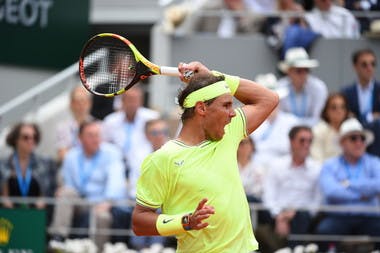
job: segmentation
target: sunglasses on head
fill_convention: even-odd
[[[366,138],[364,135],[352,135],[348,136],[348,139],[352,142],[357,142],[359,139],[361,142],[365,142]]]

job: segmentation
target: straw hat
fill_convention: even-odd
[[[355,118],[350,118],[346,120],[342,123],[342,124],[339,131],[339,136],[340,140],[345,137],[349,135],[354,133],[358,133],[363,135],[367,138],[366,139],[365,141],[367,146],[373,142],[374,138],[374,136],[372,132],[368,130],[364,129],[360,122]]]
[[[284,87],[279,87],[278,85],[276,76],[272,73],[268,73],[264,74],[258,74],[255,79],[255,83],[256,82],[264,86],[269,89],[273,90],[273,91],[277,92],[278,95],[280,99],[287,96],[289,92],[288,88]]]
[[[278,65],[279,69],[283,72],[287,72],[287,71],[290,67],[303,68],[314,68],[320,65],[318,61],[314,59],[310,59],[308,54],[304,48],[300,47],[294,47],[296,48],[291,48],[287,50],[285,56],[285,60],[280,62]]]

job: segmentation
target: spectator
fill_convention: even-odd
[[[262,30],[262,28],[265,18],[262,14],[267,14],[276,10],[276,0],[224,0],[222,1],[207,1],[207,4],[202,5],[202,9],[221,10],[229,10],[222,13],[221,17],[201,17],[197,22],[197,30],[201,32],[216,32],[221,38],[229,38],[241,33],[255,33]],[[246,12],[249,11],[257,15],[241,15],[242,12]]]
[[[67,120],[58,124],[56,132],[57,153],[59,162],[62,161],[67,151],[71,148],[79,144],[78,135],[78,131],[79,125],[83,122],[92,118],[90,114],[90,110],[92,102],[91,99],[91,94],[82,87],[84,86],[77,86],[72,89],[70,96],[70,106],[69,104],[71,114],[70,118]]]
[[[307,26],[303,16],[305,10],[304,10],[303,6],[294,0],[278,0],[277,10],[281,16],[285,14],[295,16],[286,16],[272,17],[268,18],[263,28],[263,33],[269,36],[267,40],[270,46],[274,48],[279,54],[281,60],[283,60],[285,52],[290,48],[297,47],[303,47],[307,50],[311,47],[312,43],[319,37],[319,35],[310,30]]]
[[[324,163],[320,177],[320,185],[326,205],[339,205],[371,207],[379,207],[380,181],[380,162],[379,158],[366,153],[365,148],[373,139],[373,134],[369,131],[364,129],[358,120],[354,118],[349,118],[341,126],[339,133],[342,150],[343,154],[332,158]],[[331,212],[325,213],[316,230],[317,234],[361,235],[380,236],[380,221],[378,213],[364,213],[352,211],[347,208],[345,212]]]
[[[101,126],[99,122],[93,121],[89,121],[81,124],[79,131],[79,137],[81,144],[71,149],[65,157],[62,165],[63,185],[57,190],[56,195],[58,199],[54,214],[52,227],[55,235],[64,238],[68,236],[71,224],[82,227],[88,227],[89,223],[89,210],[84,206],[74,206],[76,200],[84,199],[90,202],[92,206],[91,212],[94,214],[97,227],[103,229],[111,228],[112,220],[119,217],[112,217],[112,201],[123,200],[126,196],[126,182],[123,163],[121,154],[117,148],[101,141]],[[97,234],[95,240],[96,244],[100,250],[104,243],[110,240],[107,235]]]
[[[313,31],[320,34],[325,38],[350,38],[352,39],[360,37],[360,30],[359,25],[355,18],[350,11],[340,6],[334,5],[331,0],[314,0],[314,8],[310,12],[306,13],[305,18],[307,23]]]
[[[339,131],[340,127],[344,120],[348,119],[348,106],[345,98],[342,94],[338,93],[333,93],[328,96],[325,106],[322,111],[321,116],[321,120],[313,128],[313,134],[314,138],[311,147],[311,156],[322,163],[329,158],[339,155],[341,153],[341,149],[339,143]]]
[[[274,159],[268,172],[265,178],[264,189],[264,205],[269,209],[271,214],[274,219],[274,230],[276,235],[286,238],[290,233],[297,234],[307,233],[309,231],[313,216],[313,210],[319,206],[320,202],[320,195],[318,185],[318,181],[320,170],[320,164],[309,156],[311,143],[313,138],[311,128],[307,126],[295,126],[289,131],[290,147],[291,153],[280,158]],[[295,242],[291,242],[288,246],[296,246]],[[297,210],[302,208],[309,208],[312,210]]]
[[[256,165],[253,161],[253,157],[255,150],[255,145],[251,137],[247,137],[241,141],[238,148],[237,153],[237,158],[240,175],[242,181],[243,187],[247,196],[248,202],[261,202],[262,197],[263,185],[264,176],[265,172],[262,167]]]
[[[127,168],[126,172],[129,178],[129,197],[134,200],[135,198],[135,190],[137,179],[139,176],[140,167],[143,160],[148,154],[152,152],[152,147],[146,137],[144,128],[147,121],[159,117],[159,113],[150,109],[143,107],[143,92],[139,86],[134,86],[122,95],[122,110],[109,115],[104,119],[103,126],[104,140],[111,143],[115,144],[123,153]]]
[[[150,143],[152,147],[152,152],[157,150],[166,143],[169,139],[169,128],[168,124],[165,120],[161,119],[153,119],[146,122],[145,127],[145,132],[146,136]],[[140,250],[144,248],[150,247],[152,244],[157,243],[163,244],[165,240],[163,237],[155,236],[136,236],[131,238],[130,242],[132,246],[136,249]]]
[[[295,116],[293,114],[282,111],[278,105],[269,116],[251,135],[256,145],[256,151],[254,156],[254,160],[258,165],[267,169],[272,161],[277,157],[289,154],[289,141],[288,134],[291,128],[299,123],[299,119]],[[289,93],[287,88],[279,88],[276,78],[272,73],[258,75],[255,79],[256,82],[262,84],[268,88],[277,92],[279,96],[280,100],[285,98]]]
[[[8,158],[0,162],[0,171],[2,175],[2,180],[1,185],[3,197],[51,197],[54,193],[56,185],[55,175],[56,171],[56,163],[51,159],[43,157],[35,153],[36,148],[39,143],[41,138],[41,134],[37,125],[32,123],[25,123],[21,122],[13,126],[6,138],[6,144],[14,150]],[[6,198],[2,204],[5,208],[24,207],[32,207],[40,209],[46,208],[46,204],[42,199],[30,205],[26,204],[16,204]]]
[[[347,99],[350,112],[359,120],[364,127],[372,130],[375,135],[375,140],[368,148],[368,152],[380,157],[380,82],[375,79],[375,69],[377,62],[375,53],[370,49],[361,49],[354,52],[352,56],[352,64],[357,77],[353,83],[343,88],[342,92]]]
[[[352,11],[356,11],[368,13],[372,11],[379,11],[380,9],[380,1],[376,0],[345,0],[344,3],[344,7]],[[360,24],[361,33],[368,31],[370,28],[371,21],[373,21],[373,19],[366,17],[361,16],[357,18]]]
[[[282,72],[286,73],[285,77],[281,78],[278,82],[279,87],[286,87],[289,91],[289,95],[280,100],[280,109],[286,112],[290,112],[299,118],[303,124],[311,126],[315,125],[319,121],[320,115],[328,94],[327,86],[324,82],[315,76],[309,73],[311,68],[315,68],[319,65],[318,61],[314,59],[310,59],[309,56],[304,48],[299,47],[297,48],[292,48],[287,51],[285,56],[285,60],[280,62],[279,67]]]

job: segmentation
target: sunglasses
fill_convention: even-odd
[[[36,135],[21,134],[20,137],[20,139],[24,141],[28,141],[31,140],[36,141],[37,138]]]
[[[370,66],[374,67],[376,66],[376,62],[375,61],[371,61],[367,62],[368,61],[364,61],[360,63],[359,63],[362,68],[366,68]]]
[[[352,142],[357,142],[359,139],[361,142],[365,142],[366,138],[364,135],[352,135],[348,136],[348,139]]]
[[[345,105],[333,104],[329,106],[329,109],[334,110],[342,109],[345,110],[346,108],[346,106]]]
[[[307,68],[295,68],[295,73],[300,74],[309,73],[309,69]]]
[[[167,136],[169,135],[169,130],[167,129],[162,129],[158,130],[152,130],[148,132],[151,135],[155,137],[162,135]]]
[[[298,139],[298,142],[303,145],[306,144],[311,144],[313,139],[311,138],[306,138],[302,137]]]

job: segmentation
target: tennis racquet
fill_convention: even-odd
[[[180,74],[177,67],[159,66],[151,62],[144,57],[129,40],[119,35],[111,33],[102,33],[91,37],[84,46],[81,52],[79,62],[79,74],[81,82],[87,90],[96,95],[107,97],[112,97],[123,93],[141,80],[143,80],[153,75],[161,75],[174,76],[178,77]],[[190,78],[193,72],[189,71],[185,73],[185,78]]]

